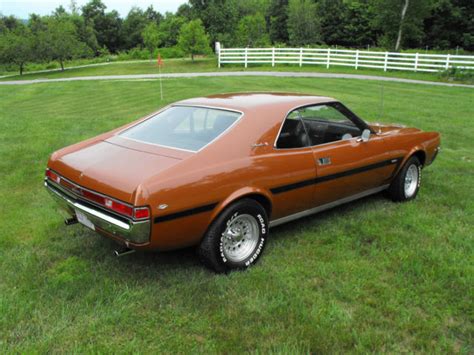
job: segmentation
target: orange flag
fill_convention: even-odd
[[[157,62],[157,64],[159,67],[163,66],[163,62],[160,54],[158,52]]]

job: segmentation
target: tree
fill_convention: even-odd
[[[20,75],[23,74],[25,64],[35,60],[33,48],[34,38],[29,28],[23,25],[19,25],[12,30],[2,30],[0,37],[0,62],[7,64],[14,64],[18,66]]]
[[[154,22],[158,25],[163,18],[163,17],[159,12],[155,11],[152,5],[151,5],[145,10],[144,15],[148,22],[149,21]]]
[[[255,46],[265,46],[269,44],[270,40],[267,32],[266,31],[266,23],[265,19],[261,13],[257,13],[254,15],[249,15],[242,18],[239,22],[237,29],[236,35],[239,45],[248,47]]]
[[[155,49],[159,46],[160,42],[160,33],[159,33],[157,24],[154,22],[150,22],[144,29],[142,33],[143,42],[150,53],[150,59],[152,59]]]
[[[365,46],[368,44],[375,44],[376,40],[376,34],[371,25],[371,19],[374,15],[371,10],[372,10],[367,1],[353,1],[349,2],[341,0],[320,0],[317,5],[317,10],[320,17],[321,25],[321,39],[323,43],[330,45],[357,46]]]
[[[179,40],[179,45],[184,52],[191,55],[192,62],[193,61],[196,54],[204,54],[210,51],[208,34],[207,35],[200,19],[196,19],[198,20],[193,20],[183,25],[180,31]]]
[[[238,2],[240,0],[189,0],[189,3],[196,13],[197,18],[201,19],[204,26],[212,42],[218,41],[222,42],[227,46],[233,45],[235,41],[234,35],[236,27],[239,21]]]
[[[161,45],[165,47],[171,47],[177,45],[178,41],[179,34],[182,26],[186,21],[184,17],[177,16],[171,13],[167,12],[164,18],[160,23],[159,30]]]
[[[126,18],[123,23],[122,32],[125,48],[128,49],[143,45],[142,35],[141,34],[145,27],[149,22],[147,18],[145,13],[139,8],[134,6],[129,12]]]
[[[182,17],[186,19],[188,21],[192,20],[196,18],[196,14],[194,9],[193,9],[189,3],[184,3],[178,7],[178,9],[176,13],[176,16]]]
[[[288,25],[289,41],[291,45],[300,46],[311,44],[318,44],[321,42],[320,31],[320,25],[319,18],[317,14],[316,4],[309,0],[290,0],[289,4],[288,19]]]
[[[95,33],[99,47],[101,48],[105,46],[111,53],[120,50],[123,43],[122,37],[122,20],[116,10],[105,13],[106,7],[100,0],[92,0],[82,7],[82,15],[85,21],[85,24],[92,27]]]
[[[352,38],[351,34],[346,33],[346,28],[348,20],[348,16],[347,5],[341,0],[321,0],[317,5],[318,14],[320,14],[321,32],[321,38],[324,43],[330,45],[343,45],[348,41],[350,42]]]
[[[239,19],[250,15],[254,15],[258,13],[263,14],[267,14],[269,10],[271,4],[271,0],[237,0],[236,3]]]
[[[470,51],[474,51],[474,2],[471,0],[438,0],[434,5],[430,16],[426,18],[424,22],[425,44],[431,47],[445,49],[460,47]]]
[[[96,18],[96,33],[98,42],[100,47],[107,47],[110,52],[116,52],[122,48],[124,41],[122,37],[122,28],[123,22],[118,12],[114,10],[109,12],[108,12],[102,17]]]
[[[398,51],[403,45],[414,46],[420,45],[423,40],[424,35],[423,30],[423,22],[430,12],[433,0],[376,0],[374,3],[376,17],[375,24],[383,34],[380,44]]]
[[[270,5],[268,12],[269,22],[269,33],[272,43],[288,43],[289,38],[287,25],[288,19],[288,0],[273,0]]]
[[[51,60],[57,60],[60,64],[62,72],[64,69],[64,61],[73,58],[85,56],[92,54],[90,50],[85,43],[79,41],[77,38],[74,24],[70,20],[63,18],[53,18],[49,18],[47,31],[44,34],[45,38],[44,42],[46,47],[46,52],[48,53]]]
[[[347,35],[341,44],[348,46],[358,46],[375,45],[377,36],[376,32],[372,25],[372,20],[375,16],[373,7],[366,1],[347,2],[347,9],[345,31],[344,31]]]
[[[14,30],[18,28],[23,26],[23,23],[18,19],[11,15],[12,16],[3,16],[0,12],[0,33],[2,33],[4,29],[5,30]]]
[[[86,23],[83,17],[76,13],[69,16],[70,21],[74,24],[75,28],[75,32],[78,40],[86,44],[90,48],[92,52],[97,54],[99,52],[100,48],[94,29],[91,24]]]

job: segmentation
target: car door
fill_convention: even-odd
[[[268,182],[269,187],[274,199],[273,204],[272,218],[276,219],[303,211],[309,209],[313,206],[314,187],[312,183],[316,176],[316,172],[313,154],[306,131],[300,118],[296,111],[288,115],[282,125],[275,144],[274,152],[271,157],[272,165],[272,173],[271,178]]]
[[[331,103],[309,106],[298,109],[299,113],[309,137],[316,169],[316,177],[314,183],[314,206],[322,205],[354,195],[375,189],[387,183],[401,160],[395,156],[395,152],[387,151],[384,145],[383,138],[371,132],[367,140],[361,137],[363,131],[370,128],[340,103]]]

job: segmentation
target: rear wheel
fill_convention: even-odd
[[[228,207],[219,215],[209,228],[198,249],[198,253],[203,263],[210,268],[217,272],[226,272],[238,269],[245,269],[253,265],[259,258],[264,248],[266,242],[268,231],[268,218],[265,210],[259,203],[252,199],[242,199]]]
[[[418,192],[421,182],[421,176],[422,166],[418,158],[413,156],[414,157],[409,158],[405,165],[403,167],[392,182],[388,190],[389,194],[393,201],[401,202],[411,200],[415,198]]]

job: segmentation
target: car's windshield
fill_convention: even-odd
[[[127,138],[168,147],[188,150],[193,151],[197,151],[215,139],[235,122],[240,117],[241,113],[227,110],[201,107],[181,106],[174,106],[167,109],[121,133],[120,135]]]

